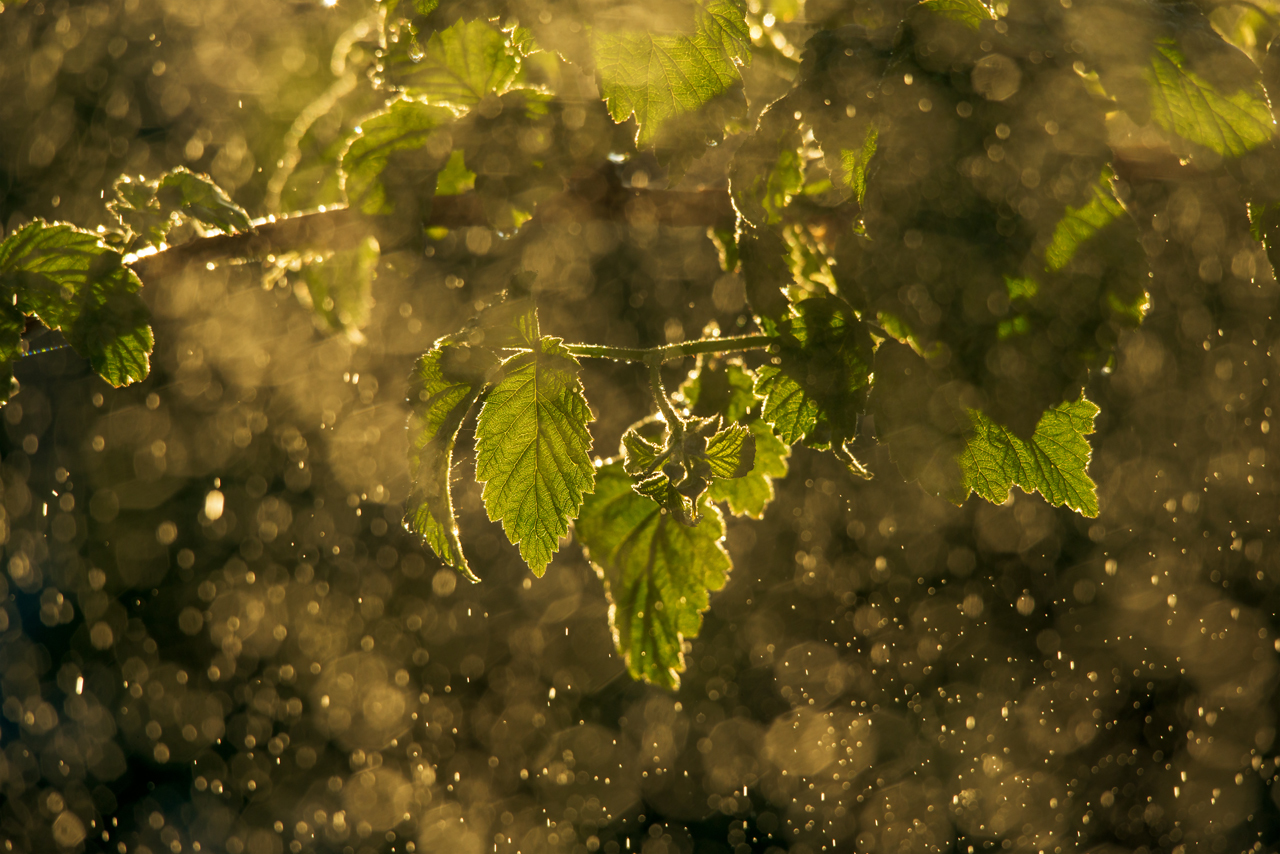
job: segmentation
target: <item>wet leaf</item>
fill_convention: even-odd
[[[452,141],[446,129],[455,116],[447,107],[433,106],[418,100],[400,98],[390,102],[383,110],[364,118],[341,158],[342,186],[350,205],[367,214],[391,214],[394,209],[381,176],[395,153],[423,150],[428,170],[433,172],[429,187],[435,188],[435,172],[450,153]]]
[[[474,107],[486,98],[500,96],[510,88],[520,70],[520,57],[511,47],[507,35],[483,20],[459,21],[446,29],[432,33],[426,44],[420,47],[407,32],[391,45],[385,67],[389,82],[409,95],[433,105],[447,106],[462,113]]]
[[[768,424],[761,419],[754,419],[747,425],[755,441],[753,466],[745,475],[730,479],[716,479],[712,483],[707,494],[711,500],[725,503],[734,515],[760,519],[774,496],[773,480],[785,477],[788,471],[789,446],[777,438]]]

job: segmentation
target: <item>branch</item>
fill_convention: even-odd
[[[622,348],[603,345],[579,344],[564,344],[565,348],[575,356],[586,358],[601,358],[629,362],[664,362],[701,354],[720,354],[767,348],[777,340],[763,334],[716,338],[700,339],[650,348]]]
[[[189,266],[231,261],[261,261],[272,255],[316,248],[330,249],[353,244],[369,233],[389,232],[391,218],[368,216],[344,207],[255,221],[253,232],[209,236],[140,256],[127,262],[144,281],[180,272]],[[536,218],[543,223],[583,222],[595,220],[680,227],[734,227],[735,214],[726,191],[718,190],[693,191],[645,190],[615,188],[596,196],[580,191],[567,191],[538,206]],[[489,225],[481,198],[473,192],[455,196],[434,197],[428,227],[458,228]]]

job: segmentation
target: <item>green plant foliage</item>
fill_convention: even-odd
[[[695,112],[740,81],[739,66],[750,59],[750,34],[744,19],[744,4],[738,0],[698,0],[691,33],[670,34],[651,32],[597,30],[592,35],[592,48],[603,96],[615,122],[623,122],[634,114],[637,124],[636,144],[643,146],[653,142],[663,124],[678,115]]]
[[[935,14],[956,21],[977,32],[984,22],[992,21],[996,17],[988,6],[978,0],[925,0],[920,5]]]
[[[117,181],[114,190],[117,198],[108,203],[108,207],[137,243],[159,247],[171,229],[186,220],[193,220],[208,228],[217,229],[227,233],[244,232],[252,229],[252,223],[247,213],[207,176],[194,173],[181,166],[152,181],[134,181],[126,176]]]
[[[723,587],[732,564],[723,544],[724,526],[720,512],[703,498],[700,521],[694,526],[683,525],[656,502],[633,491],[631,478],[619,463],[612,463],[597,470],[595,492],[588,498],[575,525],[575,534],[604,583],[611,603],[610,618],[616,644],[632,676],[671,688],[678,688],[684,666],[683,640],[697,636],[710,593]]]
[[[432,105],[447,106],[460,113],[468,111],[488,97],[499,96],[506,92],[517,78],[521,63],[520,54],[512,47],[509,36],[482,20],[459,21],[446,29],[432,33],[424,45],[420,46],[410,31],[402,29],[399,39],[390,46],[382,67],[388,85]]]
[[[331,330],[341,332],[357,343],[363,342],[364,337],[361,331],[368,323],[373,303],[372,289],[380,257],[380,247],[375,237],[367,236],[353,249],[335,251],[329,258],[309,264],[304,269],[302,275],[312,307],[323,324]]]
[[[965,487],[994,504],[1003,502],[1015,484],[1027,492],[1039,492],[1054,506],[1064,505],[1086,516],[1096,516],[1099,511],[1095,484],[1087,472],[1091,449],[1085,436],[1093,432],[1093,422],[1099,410],[1095,404],[1083,397],[1049,410],[1041,418],[1030,441],[1023,440],[975,410],[970,410],[973,431],[960,458]]]
[[[802,440],[814,447],[841,445],[856,434],[858,416],[864,408],[871,378],[872,340],[865,326],[841,299],[834,297],[816,297],[794,304],[795,314],[783,323],[779,336],[781,355],[779,365],[767,365],[758,370],[755,394],[765,400],[760,415],[772,425],[780,438],[789,444]]]
[[[1275,138],[1275,124],[1265,90],[1256,77],[1233,91],[1224,91],[1191,68],[1185,55],[1173,39],[1159,39],[1152,52],[1147,76],[1150,87],[1151,112],[1154,122],[1168,132],[1194,145],[1224,157],[1239,157]]]
[[[453,509],[450,483],[453,451],[462,422],[498,369],[498,359],[491,351],[443,339],[419,359],[415,367],[410,400],[412,414],[409,422],[410,448],[409,464],[412,487],[406,510],[405,525],[411,531],[420,535],[440,559],[475,582],[479,580],[472,572],[463,553]]]
[[[351,206],[367,214],[391,214],[395,206],[381,177],[392,156],[402,152],[422,155],[413,166],[429,175],[430,191],[434,192],[436,173],[449,156],[452,142],[445,128],[454,120],[454,112],[447,107],[430,105],[422,101],[402,97],[391,101],[380,111],[362,119],[356,133],[341,156],[342,188]]]
[[[501,520],[510,541],[520,547],[521,555],[536,575],[541,576],[582,504],[583,496],[591,492],[594,471],[589,454],[591,439],[587,426],[592,419],[578,378],[579,364],[556,338],[534,338],[531,351],[516,355],[503,362],[503,375],[489,394],[478,418],[476,430],[476,478],[484,484],[483,498],[490,520]]]
[[[149,311],[137,293],[142,284],[135,273],[123,265],[122,254],[104,245],[99,236],[65,224],[48,224],[37,219],[0,242],[0,301],[20,315],[34,317],[50,329],[61,330],[71,345],[104,380],[118,387],[147,378],[153,342]],[[17,322],[11,315],[4,320],[6,328]]]
[[[761,419],[757,418],[750,421],[748,427],[754,439],[754,459],[750,470],[744,475],[730,479],[718,479],[712,482],[707,494],[711,500],[725,503],[733,515],[762,519],[765,509],[774,497],[773,481],[787,476],[790,447],[776,436],[768,423]]]

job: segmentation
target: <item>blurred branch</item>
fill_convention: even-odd
[[[132,259],[129,264],[144,281],[177,273],[192,265],[263,260],[270,256],[316,248],[330,249],[353,244],[371,232],[375,237],[399,233],[392,217],[367,216],[349,209],[338,208],[256,221],[254,232],[216,235],[197,239]],[[535,219],[543,223],[608,221],[638,225],[662,225],[678,227],[733,227],[735,215],[726,190],[689,191],[647,190],[616,188],[597,195],[581,190],[565,192],[538,206]],[[482,199],[473,192],[455,196],[435,196],[427,226],[444,228],[487,227],[489,222]]]

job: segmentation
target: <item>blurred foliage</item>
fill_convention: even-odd
[[[1118,0],[666,2],[212,2],[27,0],[0,13],[1,360],[22,385],[0,414],[0,842],[17,851],[345,851],[572,852],[1266,850],[1280,837],[1277,726],[1280,489],[1272,475],[1280,167],[1274,121],[1278,4]],[[253,239],[269,214],[347,204],[359,209],[354,242],[337,227],[293,251],[195,264],[139,285],[132,251],[199,240]],[[726,192],[739,215],[738,231],[666,225],[655,200],[666,190]],[[703,329],[701,356],[645,370],[589,355],[680,346]],[[715,355],[719,332],[768,336],[772,349]],[[548,465],[530,479],[514,455],[528,449]],[[581,505],[576,549],[555,550]]]

